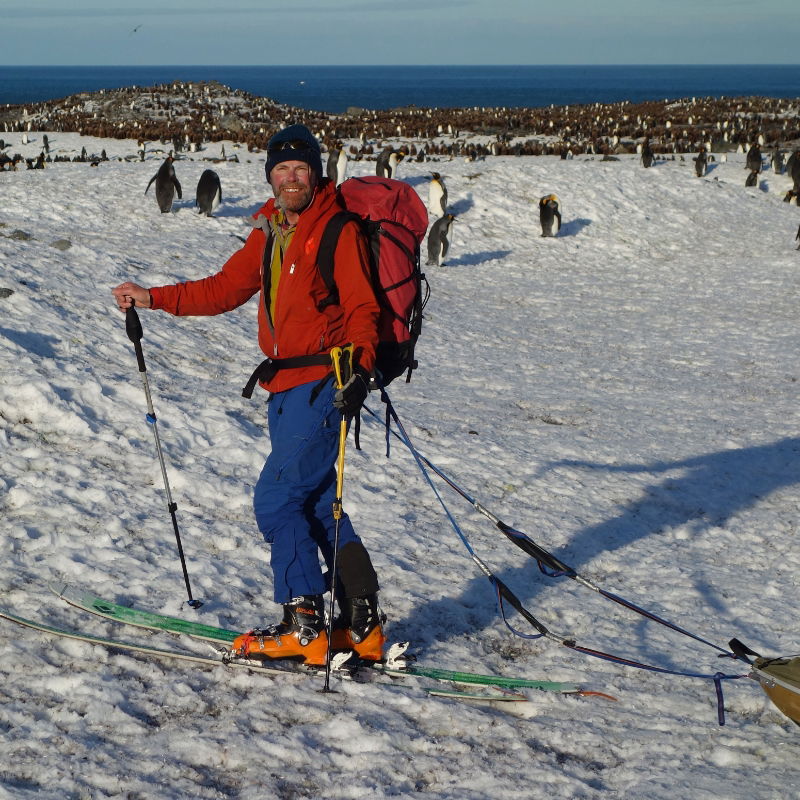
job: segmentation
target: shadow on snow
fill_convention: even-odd
[[[565,460],[547,464],[547,469],[563,467],[612,473],[651,473],[653,480],[636,499],[626,504],[613,516],[602,522],[576,531],[566,546],[559,549],[552,548],[534,532],[528,532],[531,539],[580,573],[597,556],[625,548],[632,543],[677,527],[690,526],[693,535],[710,528],[722,526],[735,515],[755,505],[774,492],[800,483],[800,438],[788,438],[766,445],[710,453],[687,459],[639,464],[607,464],[578,460]],[[446,624],[430,632],[437,642],[474,633],[482,627],[501,625],[491,584],[482,574],[474,574],[458,597],[448,597],[411,610],[409,620],[446,620]],[[533,558],[529,558],[523,566],[504,569],[489,565],[539,620],[559,634],[569,635],[570,631],[562,631],[549,609],[537,607],[536,599],[542,587],[554,582],[540,573]],[[696,581],[695,586],[710,606],[724,616],[733,614],[729,601],[717,596],[707,583]],[[660,615],[657,582],[654,575],[654,590],[646,596],[626,596],[627,600]],[[525,633],[536,633],[526,621],[506,605],[506,612],[512,625]],[[643,620],[632,613],[624,612],[626,625],[639,626]],[[680,614],[663,614],[666,619],[681,625]],[[629,570],[647,569],[646,564],[623,564]],[[659,474],[684,471],[680,477],[669,476],[659,480]],[[613,592],[615,588],[598,581],[600,588]],[[630,636],[631,645],[641,637],[637,633]],[[565,594],[565,603],[575,603]],[[465,565],[470,558],[465,548]],[[509,541],[507,546],[516,552],[514,545]],[[670,540],[663,547],[674,547]]]

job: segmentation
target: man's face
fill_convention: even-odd
[[[270,182],[278,207],[291,214],[296,214],[305,209],[311,201],[316,184],[316,175],[306,162],[300,161],[285,161],[275,165],[270,174]]]

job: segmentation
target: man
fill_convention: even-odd
[[[245,243],[215,275],[196,281],[147,289],[127,281],[111,290],[120,308],[138,307],[161,309],[176,315],[211,315],[231,310],[259,294],[258,340],[267,357],[252,377],[270,393],[268,416],[271,450],[255,487],[254,510],[258,527],[271,549],[275,601],[283,605],[283,620],[278,624],[237,638],[233,649],[241,655],[271,658],[299,658],[310,664],[325,664],[328,646],[323,595],[328,588],[318,559],[321,553],[330,571],[332,565],[335,529],[336,460],[342,414],[349,419],[358,411],[368,392],[369,374],[374,367],[379,308],[371,286],[366,242],[357,224],[348,221],[339,238],[334,255],[334,275],[339,297],[332,300],[316,264],[317,250],[327,221],[340,210],[332,181],[323,177],[319,143],[303,125],[291,125],[270,138],[265,173],[275,195],[255,216],[255,227]],[[340,610],[331,639],[331,649],[352,649],[365,660],[379,660],[385,639],[377,601],[378,581],[369,556],[345,513],[340,517],[336,592]],[[352,372],[340,390],[333,385],[330,350],[349,344],[353,345]]]

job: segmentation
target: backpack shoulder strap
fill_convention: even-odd
[[[334,279],[334,256],[340,235],[346,223],[352,220],[361,221],[360,217],[352,212],[341,210],[330,218],[323,232],[317,254],[317,265],[323,280],[329,293],[327,297],[318,304],[318,311],[332,304],[339,305],[339,295]]]

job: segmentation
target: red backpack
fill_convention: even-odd
[[[327,225],[321,239],[317,259],[319,270],[329,292],[329,296],[318,305],[320,309],[339,300],[333,276],[333,255],[342,228],[349,220],[357,220],[366,236],[369,244],[372,285],[381,310],[378,325],[379,342],[375,367],[381,384],[385,386],[405,371],[407,383],[418,364],[414,357],[414,348],[421,331],[422,311],[428,299],[429,286],[420,268],[420,246],[427,228],[429,214],[416,191],[405,182],[376,176],[365,176],[346,179],[337,190],[339,199],[345,210],[336,214]]]

